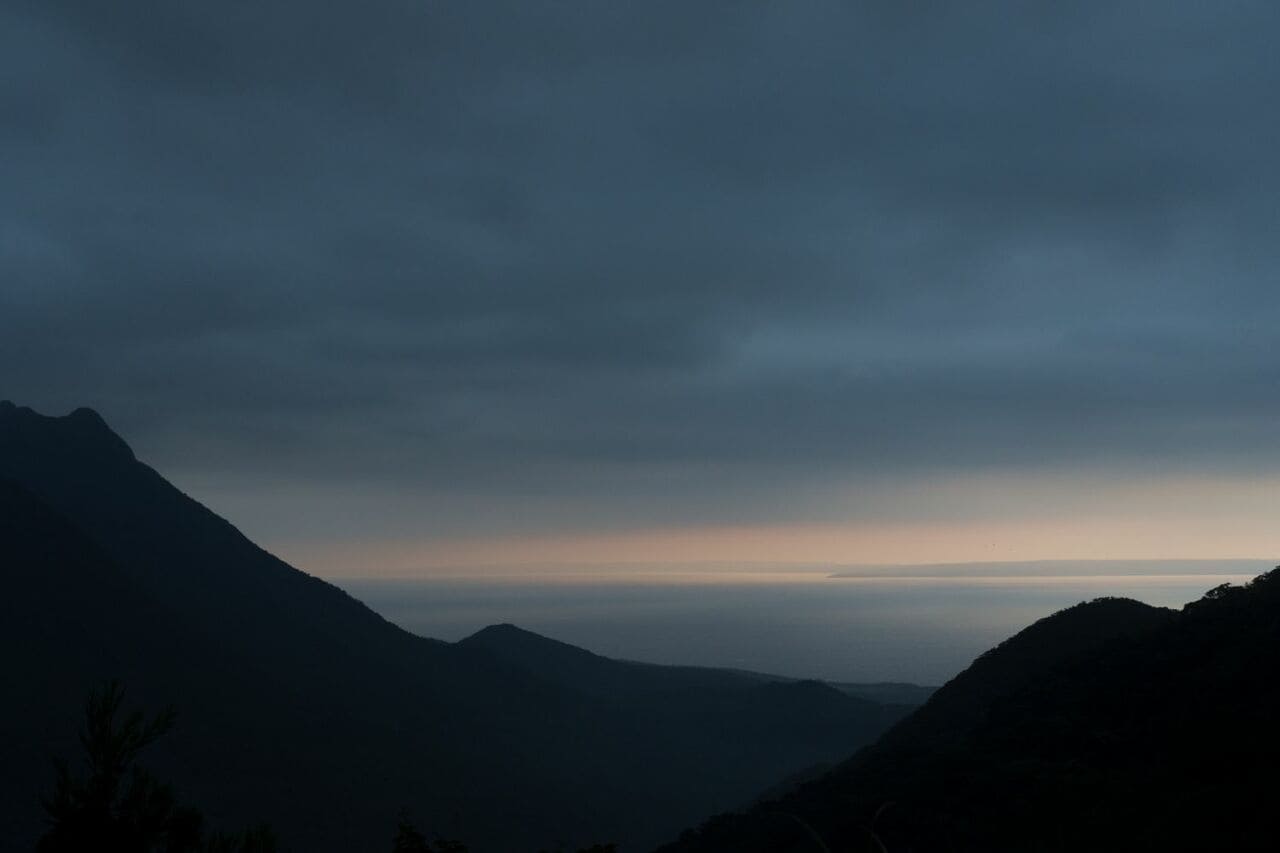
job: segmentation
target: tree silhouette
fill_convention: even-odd
[[[468,847],[460,841],[439,839],[433,844],[416,828],[403,812],[400,817],[393,843],[392,853],[468,853]],[[576,853],[617,853],[617,845],[611,844],[594,844],[589,847],[579,849]],[[539,853],[567,853],[562,846],[556,851],[539,851]]]
[[[76,777],[65,760],[55,760],[56,779],[53,791],[41,799],[50,828],[36,845],[38,853],[80,853],[87,850],[121,853],[270,853],[277,848],[273,833],[263,825],[236,836],[215,835],[205,839],[200,811],[177,803],[172,788],[135,764],[140,753],[172,728],[177,714],[169,707],[148,720],[140,710],[121,715],[125,691],[115,680],[90,693],[85,705],[85,723],[79,737],[84,754],[85,774]]]
[[[467,853],[468,849],[463,843],[457,841],[440,839],[433,844],[412,823],[403,813],[399,819],[397,830],[393,843],[393,853]]]
[[[393,853],[432,853],[432,848],[427,839],[403,814],[399,820],[395,837],[393,841]]]

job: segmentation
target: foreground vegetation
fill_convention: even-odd
[[[281,844],[268,824],[260,824],[237,833],[207,832],[205,816],[196,807],[180,804],[171,785],[161,781],[137,762],[142,752],[173,728],[177,713],[169,707],[149,718],[141,711],[123,712],[125,692],[120,683],[113,681],[90,693],[84,708],[85,723],[80,733],[82,768],[75,773],[67,760],[56,759],[54,789],[41,799],[49,828],[37,843],[37,853],[278,853]],[[391,844],[392,853],[469,853],[465,843],[446,839],[431,840],[402,815]],[[616,853],[616,845],[607,844],[581,849],[576,853]]]

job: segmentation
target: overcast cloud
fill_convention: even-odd
[[[1278,6],[1272,2],[781,2],[246,2],[7,0],[0,16],[0,396],[53,413],[94,405],[159,469],[249,495],[259,483],[315,484],[361,496],[360,519],[418,500],[442,534],[476,516],[497,527],[509,502],[536,494],[546,526],[785,520],[828,489],[958,474],[1084,470],[1218,474],[1280,470],[1280,239]]]

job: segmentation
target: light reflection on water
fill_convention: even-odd
[[[1224,564],[1221,573],[1188,566],[1176,573],[1134,574],[1128,564],[1124,574],[1044,574],[1042,565],[1030,573],[1014,573],[1006,564],[927,573],[904,566],[899,576],[830,577],[830,573],[799,572],[716,574],[714,579],[680,576],[610,577],[607,583],[580,576],[449,578],[410,580],[342,580],[338,584],[387,618],[415,633],[453,641],[491,624],[506,622],[609,656],[649,662],[730,667],[836,681],[906,681],[939,685],[965,667],[974,657],[1034,621],[1080,601],[1103,596],[1131,597],[1158,606],[1180,607],[1222,582],[1240,583],[1271,566],[1263,561]]]

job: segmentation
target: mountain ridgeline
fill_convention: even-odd
[[[1035,624],[985,654],[875,743],[825,775],[744,812],[718,816],[664,848],[662,853],[795,853],[815,851],[1127,851],[1274,850],[1280,842],[1280,813],[1275,776],[1280,756],[1280,568],[1242,587],[1220,586],[1179,611],[1154,608],[1130,600],[1102,599],[1074,606]]]
[[[30,849],[41,830],[39,794],[53,780],[49,756],[74,754],[81,698],[95,685],[119,678],[143,707],[177,706],[180,724],[147,752],[148,768],[201,808],[214,828],[272,824],[285,851],[385,851],[392,826],[413,841],[417,824],[433,836],[465,839],[472,851],[534,851],[617,841],[624,852],[667,842],[662,853],[808,853],[812,851],[1094,851],[1274,850],[1280,831],[1274,779],[1280,751],[1280,569],[1241,587],[1220,586],[1178,612],[1117,598],[1082,603],[1037,622],[987,653],[912,712],[926,692],[910,685],[831,685],[744,672],[617,661],[507,625],[491,626],[453,645],[419,637],[394,626],[337,588],[284,564],[159,477],[90,409],[56,419],[0,402],[0,659],[11,691],[1,706],[0,835],[12,849]]]
[[[652,846],[712,813],[741,806],[788,774],[849,755],[903,716],[907,707],[858,698],[852,690],[726,671],[617,662],[507,626],[493,627],[455,645],[418,637],[391,624],[343,592],[274,558],[150,469],[88,408],[54,418],[0,402],[0,658],[11,690],[0,708],[5,772],[0,787],[0,835],[16,849],[29,849],[42,828],[38,795],[52,778],[49,756],[73,754],[81,700],[90,687],[119,678],[143,707],[177,707],[177,728],[148,754],[149,766],[221,827],[271,822],[286,849],[317,851],[381,850],[401,811],[430,833],[467,840],[473,850],[531,850],[609,840],[630,851]]]

